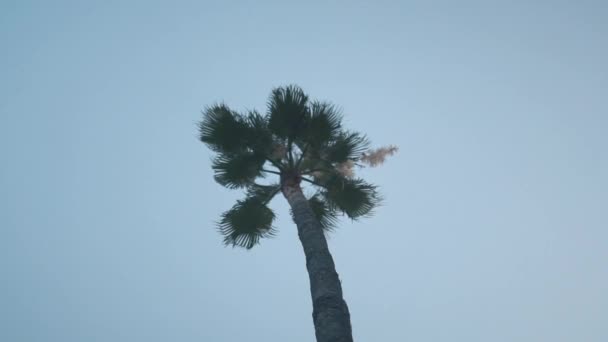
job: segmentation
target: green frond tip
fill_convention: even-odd
[[[304,120],[308,114],[308,97],[301,88],[291,84],[291,86],[276,88],[272,90],[271,95],[268,101],[268,127],[277,137],[284,138],[293,139],[303,127]]]
[[[359,133],[355,132],[341,132],[335,140],[328,146],[324,152],[326,160],[333,163],[342,163],[351,160],[355,161],[359,159],[363,153],[369,148],[369,142],[367,138]]]
[[[248,135],[248,125],[244,118],[239,114],[233,111],[227,106],[223,104],[218,104],[206,108],[203,112],[203,119],[199,124],[200,140],[207,145],[211,149],[216,152],[225,153],[232,153],[245,150],[247,146],[246,138]]]
[[[356,179],[334,176],[324,184],[326,189],[322,192],[330,208],[341,211],[351,219],[356,219],[372,215],[373,209],[380,205],[382,199],[375,185],[367,183],[361,179],[355,178]]]
[[[246,143],[248,148],[259,153],[269,156],[272,152],[274,145],[274,139],[272,133],[268,127],[268,122],[266,117],[256,111],[250,111],[246,117],[246,121],[248,129],[244,134],[243,139]]]
[[[275,216],[272,210],[262,203],[254,199],[240,200],[229,210],[223,214],[218,225],[220,233],[224,236],[224,241],[225,245],[237,246],[250,249],[261,241],[260,239],[273,236],[275,232],[272,226]]]
[[[234,189],[252,185],[256,178],[262,176],[262,168],[266,159],[261,155],[250,152],[243,152],[236,154],[221,154],[216,157],[212,163],[212,167],[215,173],[214,178],[220,184],[228,188]]]
[[[310,114],[305,121],[305,123],[301,138],[304,144],[308,144],[317,149],[327,144],[336,138],[340,132],[342,120],[342,116],[339,109],[335,106],[327,102],[314,101],[310,105]]]

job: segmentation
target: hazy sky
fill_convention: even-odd
[[[379,169],[365,170],[362,175],[381,186],[386,201],[374,218],[355,223],[345,220],[329,240],[352,315],[356,341],[608,342],[608,2],[604,1],[312,1],[216,1],[47,1],[1,0],[0,5],[0,341],[151,342],[314,341],[312,311],[304,255],[283,197],[272,202],[280,216],[276,224],[281,234],[250,251],[223,247],[213,222],[242,195],[213,183],[209,151],[197,139],[196,123],[204,106],[223,100],[236,109],[263,109],[272,87],[296,82],[315,98],[330,100],[343,107],[348,128],[366,132],[376,145],[396,144],[401,152]]]

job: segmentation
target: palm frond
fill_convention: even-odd
[[[254,151],[269,157],[272,152],[274,141],[272,133],[269,129],[267,117],[255,111],[250,111],[246,117],[247,129],[243,138],[246,141],[249,148]]]
[[[280,138],[286,138],[292,140],[302,128],[303,122],[308,112],[308,97],[301,88],[291,85],[292,86],[274,88],[268,101],[268,126],[270,130]]]
[[[341,211],[351,219],[355,219],[367,216],[371,216],[373,209],[379,205],[382,200],[375,185],[370,184],[361,179],[355,178],[348,178],[333,174],[326,180],[322,184],[325,189],[322,193],[326,200],[330,208]]]
[[[333,231],[338,223],[338,218],[336,210],[332,209],[326,202],[319,194],[315,194],[309,199],[309,203],[314,214],[317,219],[325,231]]]
[[[261,238],[272,237],[275,233],[272,224],[275,218],[273,211],[264,204],[254,199],[247,199],[239,201],[229,210],[222,214],[221,220],[218,224],[219,231],[224,237],[224,244],[229,245],[242,247],[249,249],[258,244]]]
[[[234,111],[224,104],[217,104],[206,108],[203,112],[203,119],[199,124],[199,138],[204,143],[213,151],[223,153],[234,153],[246,149],[247,142],[246,140],[248,129],[247,123],[241,115]]]
[[[276,183],[274,184],[266,185],[254,184],[250,185],[247,190],[247,198],[251,198],[265,204],[269,203],[272,199],[281,189],[280,184]]]
[[[334,166],[329,162],[322,159],[319,154],[309,150],[310,153],[307,153],[303,158],[300,164],[299,169],[303,174],[315,174],[315,171],[325,170],[325,171],[334,169]]]
[[[369,146],[369,141],[365,136],[355,132],[341,132],[335,140],[323,151],[324,156],[326,160],[332,163],[340,163],[345,162],[348,160],[358,160],[363,153],[363,152],[367,150]]]
[[[255,180],[258,177],[262,176],[262,170],[265,160],[264,156],[250,152],[240,152],[242,153],[230,154],[221,154],[216,157],[212,163],[212,167],[215,173],[214,178],[220,184],[228,188],[234,189],[251,185]]]
[[[339,109],[331,103],[315,101],[310,104],[310,114],[305,121],[305,127],[300,138],[304,144],[301,145],[310,145],[315,149],[325,145],[337,137],[340,131],[342,119],[342,116]]]

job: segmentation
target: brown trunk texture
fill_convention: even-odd
[[[304,251],[306,259],[306,264],[309,276],[313,308],[313,319],[317,342],[353,342],[349,310],[343,298],[341,283],[338,276],[333,259],[329,251],[326,239],[322,229],[314,214],[297,181],[283,183],[283,193],[292,209],[298,232]]]

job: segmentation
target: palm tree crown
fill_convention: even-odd
[[[370,152],[368,139],[363,134],[343,129],[341,111],[331,103],[311,100],[299,87],[293,85],[273,89],[269,98],[266,115],[257,112],[237,113],[224,104],[216,104],[205,109],[200,124],[200,140],[216,153],[212,166],[215,180],[225,187],[232,189],[244,189],[247,195],[222,215],[218,224],[225,244],[249,249],[258,244],[261,238],[272,236],[276,232],[272,225],[276,214],[267,206],[271,199],[279,192],[290,186],[298,186],[302,180],[314,188],[314,194],[308,198],[310,206],[323,229],[330,230],[335,227],[339,215],[343,214],[352,219],[369,216],[381,200],[376,187],[353,175],[353,168],[365,164],[373,166],[387,154],[392,154],[396,148],[383,149]],[[258,179],[275,176],[275,181],[264,180],[262,184]]]

